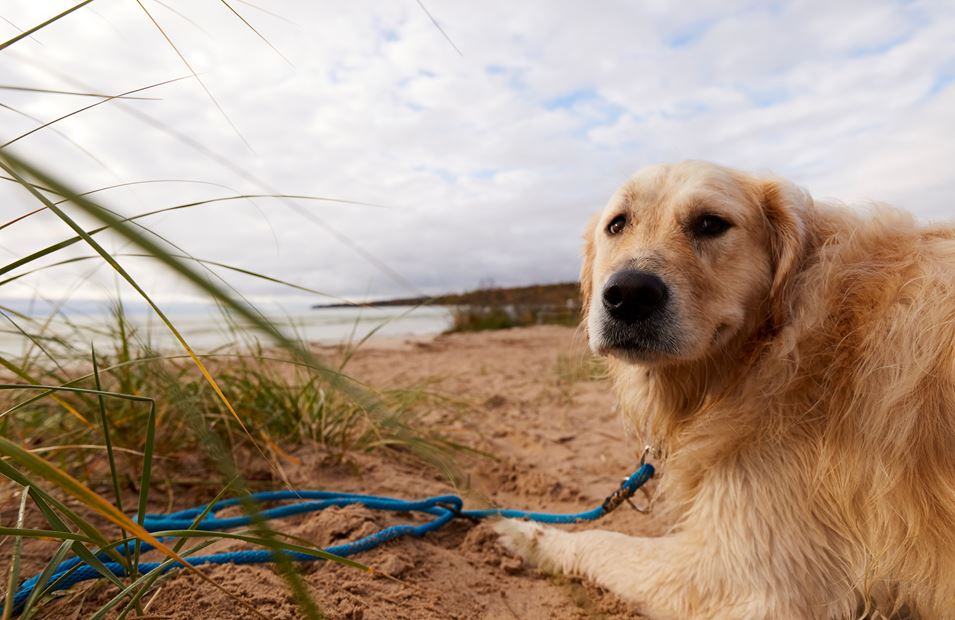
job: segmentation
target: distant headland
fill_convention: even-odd
[[[512,287],[500,287],[488,286],[461,293],[452,293],[429,297],[424,296],[388,299],[357,303],[315,304],[312,309],[346,308],[360,306],[369,307],[408,306],[420,305],[465,306],[543,306],[571,308],[579,303],[579,282],[565,282],[561,283]]]

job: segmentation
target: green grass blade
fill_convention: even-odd
[[[136,538],[147,542],[165,555],[182,564],[200,579],[234,599],[233,594],[202,572],[189,565],[180,555],[143,528],[140,524],[135,523],[100,496],[64,471],[49,463],[3,437],[0,437],[0,456],[6,456],[80,501],[89,508],[112,523],[133,533]],[[103,573],[104,577],[116,579],[109,570],[97,568],[103,564],[83,546],[76,543],[74,550],[84,561]],[[0,460],[0,474],[15,480],[16,471],[9,467],[5,461]],[[243,606],[257,616],[267,618],[244,601],[236,599]],[[120,581],[118,587],[124,587]],[[102,537],[96,532],[96,537]]]
[[[36,582],[33,590],[25,602],[20,615],[20,620],[28,620],[32,617],[34,606],[42,597],[47,585],[59,566],[65,559],[72,547],[72,543],[68,539],[64,541],[50,559],[39,576]],[[64,532],[58,532],[62,535]]]
[[[16,587],[19,582],[19,576],[23,535],[14,533],[14,548],[8,575],[7,590],[2,617],[3,620],[9,620],[12,616],[14,608],[14,596],[16,591]],[[24,529],[24,522],[27,499],[29,496],[30,487],[24,487],[21,492],[21,499],[15,528],[12,529],[15,531]]]
[[[139,580],[141,583],[137,592],[132,596],[124,609],[116,620],[123,620],[131,610],[135,609],[143,596],[152,589],[155,583],[162,575],[162,571],[153,570],[146,574]],[[195,529],[205,518],[211,512],[212,508],[225,494],[237,479],[233,479],[221,489],[212,500],[207,503],[205,507],[193,520],[189,529]],[[175,551],[180,552],[188,539],[183,536],[173,547]],[[117,604],[122,597],[118,597],[115,600]],[[99,611],[108,611],[107,606]],[[110,609],[115,605],[107,604]]]
[[[116,505],[120,511],[124,511],[118,475],[109,428],[109,424],[105,404],[105,396],[101,393],[102,389],[97,359],[95,349],[91,347],[91,354],[95,389],[96,389],[102,428],[114,493]]]
[[[51,527],[58,531],[68,533],[72,532],[67,525],[59,516],[58,512],[69,520],[100,548],[109,547],[109,542],[96,527],[78,515],[63,503],[35,486],[30,486],[35,482],[11,466],[8,462],[0,460],[0,474],[22,486],[29,486],[31,499],[44,516]],[[121,561],[121,556],[114,552],[110,557],[116,561]]]
[[[167,558],[158,566],[127,585],[125,584],[115,596],[106,603],[92,616],[89,620],[104,620],[109,612],[125,599],[129,599],[126,607],[116,619],[120,620],[125,618],[131,610],[135,609],[142,597],[148,592],[148,588],[166,572],[176,561]],[[200,543],[182,552],[182,556],[186,558],[215,543],[214,539]],[[231,597],[236,600],[235,596]]]
[[[311,363],[307,360],[285,358],[261,354],[253,355],[238,353],[212,353],[198,355],[203,359],[219,359],[252,360],[284,364],[321,373],[331,372],[337,374],[340,381],[363,385],[359,380],[346,374],[331,370],[324,366]],[[70,380],[58,386],[34,386],[37,390],[42,387],[43,391],[0,412],[1,419],[26,406],[60,389],[73,389],[74,384],[83,382],[93,377],[91,373]],[[160,355],[137,359],[111,365],[102,369],[103,372],[111,371],[137,365],[161,361],[190,360],[190,355],[180,354],[178,355]],[[128,394],[103,391],[103,395],[124,398],[130,398]],[[17,389],[27,387],[21,384],[0,385],[0,389]],[[142,397],[143,402],[149,400]],[[92,389],[89,393],[96,393]]]
[[[26,528],[18,521],[17,527],[0,527],[0,536],[17,536],[27,538],[47,539],[52,538],[61,539],[65,541],[75,541],[84,542],[90,544],[96,544],[93,540],[87,536],[78,533],[44,529]]]
[[[49,506],[48,500],[53,500],[34,486],[25,485],[29,495],[37,506],[44,514],[51,525],[57,529],[44,531],[45,535],[66,540],[75,554],[105,577],[117,585],[122,586],[122,582],[106,568],[100,560],[78,541],[78,537],[70,531]],[[54,500],[52,503],[59,504],[58,508],[78,524],[87,532],[86,540],[94,542],[103,549],[109,545],[93,526],[86,522]],[[17,482],[31,482],[16,471],[13,475],[9,472],[7,463],[0,461],[0,473]],[[22,528],[22,524],[16,528],[22,531],[21,537],[29,537],[31,530]],[[120,557],[112,550],[111,555],[114,560]]]
[[[103,393],[96,393],[105,445],[107,454],[108,464],[116,505],[119,510],[124,512],[119,480],[119,472],[116,465],[108,419],[106,412],[105,399]],[[102,392],[98,365],[95,348],[91,346],[91,351],[94,385],[97,392]],[[128,553],[124,553],[122,557],[127,558],[127,569],[131,574],[132,568],[128,559]],[[126,531],[121,529],[121,536],[126,537]]]
[[[5,438],[0,436],[0,455],[8,457],[37,476],[50,482],[82,502],[85,505],[117,525],[124,526],[138,536],[142,536],[151,544],[158,543],[160,550],[167,547],[91,490],[70,475]],[[67,509],[66,515],[90,537],[97,541],[98,545],[105,546],[109,544],[103,535],[85,519],[81,519],[76,513]],[[5,461],[0,461],[0,474],[4,475],[12,480],[29,484],[33,481],[13,468]],[[31,497],[39,496],[44,500],[55,504],[61,512],[66,508],[62,502],[54,501],[52,497],[31,485]],[[66,525],[50,511],[42,511],[56,528],[68,531]],[[113,558],[119,562],[119,554]]]
[[[145,443],[142,472],[139,490],[139,498],[137,510],[137,522],[140,526],[144,525],[151,479],[153,461],[152,459],[155,441],[156,419],[156,409],[154,401],[150,407],[147,419]],[[135,571],[139,561],[141,544],[138,538],[135,544],[133,566]]]

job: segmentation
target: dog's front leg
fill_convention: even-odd
[[[620,533],[600,530],[569,532],[529,522],[509,519],[497,522],[494,526],[505,546],[546,572],[564,573],[587,578],[628,600],[637,603],[641,612],[654,620],[704,618],[749,618],[772,617],[768,615],[749,615],[756,610],[726,589],[725,575],[720,575],[719,561],[703,547],[674,535],[655,538],[632,537]]]

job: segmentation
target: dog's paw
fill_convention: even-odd
[[[546,530],[541,524],[514,519],[503,519],[493,524],[493,529],[499,536],[499,542],[510,552],[522,558],[531,564],[540,564],[540,542]]]

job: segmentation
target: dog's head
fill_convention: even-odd
[[[613,355],[633,363],[652,364],[699,360],[773,317],[780,321],[785,311],[785,292],[801,257],[805,236],[803,219],[811,200],[804,192],[784,181],[760,179],[704,162],[693,161],[642,169],[618,191],[601,214],[596,215],[587,233],[581,283],[590,346],[596,353]]]

